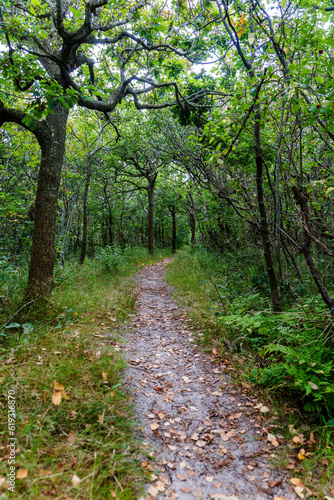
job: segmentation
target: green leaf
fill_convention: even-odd
[[[329,106],[325,106],[320,109],[320,113],[325,114],[330,114],[331,112],[331,108],[327,107]]]
[[[21,325],[17,323],[13,322],[14,323],[11,323],[7,326],[4,328],[8,329],[15,328],[19,328]]]
[[[255,96],[257,91],[257,87],[253,87],[249,92],[250,95],[254,97]]]

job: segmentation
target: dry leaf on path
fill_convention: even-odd
[[[240,500],[239,497],[234,496],[236,495],[231,496],[227,496],[221,493],[216,493],[210,496],[210,498],[217,500]]]
[[[182,487],[181,490],[185,493],[190,493],[191,492],[191,488],[187,487]]]
[[[159,492],[159,490],[153,486],[150,486],[148,490],[148,493],[154,497],[154,498],[158,496]]]
[[[268,481],[268,483],[267,483],[269,487],[273,488],[282,484],[282,479],[277,480]]]
[[[305,498],[304,494],[303,493],[304,489],[305,489],[304,487],[296,486],[294,489],[297,494],[300,498]]]
[[[202,500],[203,496],[203,493],[201,489],[196,489],[195,491],[194,489],[193,495],[195,499],[196,500]]]
[[[230,420],[239,419],[242,415],[242,413],[240,412],[233,414],[228,417]]]
[[[150,427],[152,431],[157,430],[160,426],[157,422],[153,422],[155,423],[150,424]]]
[[[304,487],[302,479],[298,478],[291,478],[290,481],[294,486]]]
[[[176,474],[176,477],[181,481],[186,481],[187,479],[187,477],[181,474]]]
[[[278,447],[279,445],[279,444],[275,436],[275,435],[269,433],[268,432],[267,439],[274,447]]]

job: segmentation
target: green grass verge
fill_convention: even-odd
[[[145,451],[138,437],[138,425],[133,420],[131,397],[122,383],[122,374],[125,362],[120,350],[122,341],[119,334],[119,327],[135,310],[135,287],[130,275],[142,266],[161,260],[166,255],[158,254],[153,258],[140,250],[122,255],[101,258],[86,261],[82,267],[71,261],[56,273],[56,285],[51,302],[42,308],[22,312],[15,317],[16,327],[1,330],[8,337],[2,337],[0,365],[1,408],[0,427],[2,459],[0,463],[0,498],[35,499],[54,498],[71,499],[112,499],[129,500],[137,498],[147,474],[140,464]],[[16,430],[15,493],[8,491],[7,475],[10,471],[10,454],[7,412],[8,406],[8,391],[14,391],[16,400]]]

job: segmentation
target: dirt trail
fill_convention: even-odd
[[[133,318],[131,331],[126,334],[128,341],[128,358],[130,365],[127,374],[127,383],[132,391],[137,419],[143,423],[143,433],[148,449],[153,449],[155,458],[154,468],[148,463],[148,469],[154,472],[153,481],[147,486],[147,499],[194,499],[267,500],[271,498],[281,500],[297,498],[284,472],[273,467],[268,460],[269,455],[278,452],[268,440],[268,426],[261,412],[258,400],[236,391],[223,373],[224,364],[215,364],[214,356],[205,354],[194,343],[194,335],[188,327],[184,312],[174,304],[168,285],[162,280],[166,261],[144,269],[137,274],[138,294],[138,314]]]

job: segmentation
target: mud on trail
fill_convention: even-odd
[[[270,412],[256,398],[237,391],[225,375],[226,365],[216,361],[213,354],[207,356],[195,342],[195,334],[190,330],[183,310],[176,305],[172,298],[170,289],[163,279],[166,261],[145,268],[135,276],[138,287],[137,315],[132,318],[131,330],[126,333],[129,368],[125,379],[134,399],[136,418],[143,424],[142,433],[147,451],[153,450],[155,461],[143,464],[152,472],[152,482],[147,486],[145,499],[183,499],[276,500],[290,500],[298,498],[290,484],[285,472],[275,468],[270,462],[269,455],[275,453],[278,442],[275,435],[270,432],[270,426],[266,420]]]

